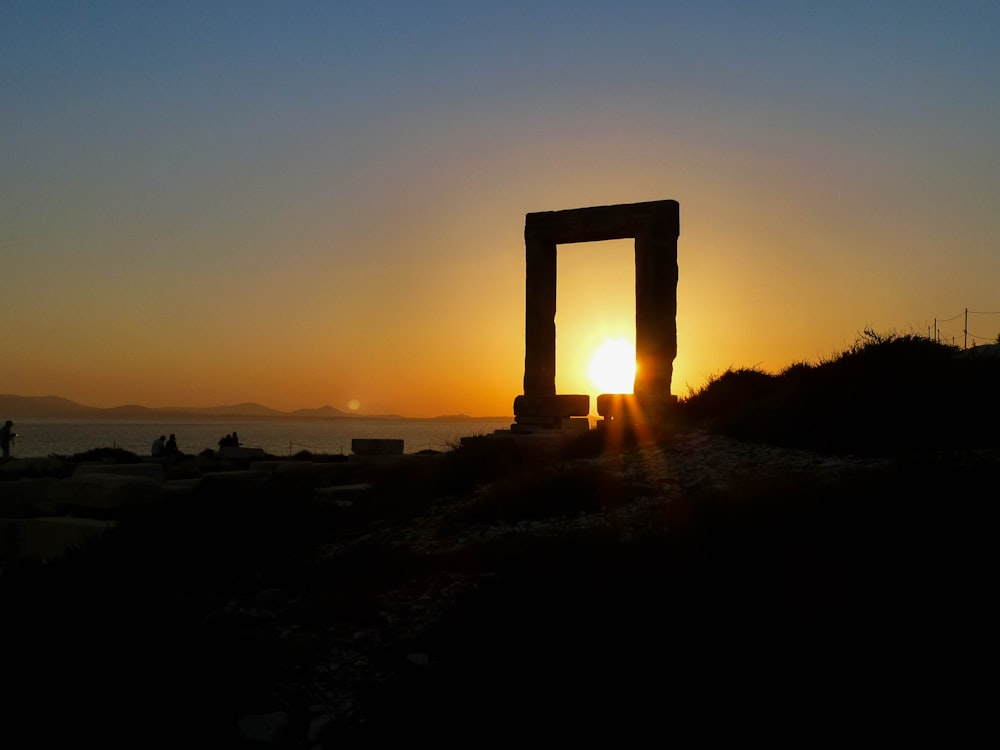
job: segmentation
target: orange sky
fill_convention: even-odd
[[[799,13],[787,4],[752,13],[705,4],[679,12],[594,2],[589,14],[567,14],[559,2],[533,11],[397,6],[262,11],[250,19],[238,4],[218,3],[210,10],[135,7],[120,13],[89,7],[14,4],[0,9],[0,86],[7,114],[0,123],[0,251],[3,285],[4,393],[63,396],[90,405],[206,406],[254,401],[283,410],[358,402],[362,413],[507,415],[521,387],[524,350],[524,215],[529,212],[664,199],[680,201],[678,352],[672,392],[682,396],[732,365],[770,369],[831,356],[865,328],[925,333],[936,317],[999,310],[1000,68],[992,32],[1000,18],[996,6],[962,10],[915,3],[905,19],[886,8]],[[607,336],[634,337],[631,242],[560,247],[556,382],[560,392],[585,392],[588,357]],[[969,328],[982,344],[1000,332],[1000,315],[973,315]]]

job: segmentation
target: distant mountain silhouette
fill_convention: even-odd
[[[0,394],[0,419],[126,419],[149,420],[190,418],[194,419],[215,418],[234,418],[342,417],[349,415],[328,405],[317,409],[302,409],[292,412],[284,412],[252,402],[210,407],[170,407],[152,408],[136,404],[129,404],[106,408],[85,406],[64,398],[55,396],[29,397],[10,394]]]
[[[84,406],[64,398],[54,396],[28,397],[4,394],[0,394],[0,419],[35,418],[97,418],[103,410],[93,407]]]
[[[95,409],[98,417],[120,419],[135,419],[156,418],[161,413],[157,410],[139,405],[130,404],[103,409]]]
[[[289,416],[300,417],[330,417],[353,416],[352,414],[345,412],[328,405],[322,407],[313,409],[299,409],[293,412],[289,413]]]
[[[208,416],[227,416],[234,415],[260,417],[279,417],[288,416],[288,413],[273,409],[254,402],[245,402],[240,404],[211,407],[176,407],[177,411]],[[175,407],[169,407],[160,411],[174,411]]]
[[[140,420],[145,421],[189,419],[195,420],[214,419],[321,418],[410,419],[398,414],[367,415],[343,411],[329,405],[310,409],[304,408],[288,412],[276,410],[254,402],[249,402],[232,405],[208,407],[166,407],[154,408],[133,404],[104,408],[83,405],[61,397],[52,396],[30,397],[8,394],[0,394],[0,421],[7,419],[17,420],[22,419]],[[473,418],[463,414],[436,417],[432,419],[458,421],[480,419],[494,419],[490,417]]]

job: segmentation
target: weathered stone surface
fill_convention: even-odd
[[[73,472],[73,476],[78,476],[86,474],[111,474],[123,476],[140,476],[158,480],[164,480],[165,474],[163,464],[155,462],[144,462],[142,463],[118,464],[96,463],[83,463],[78,465]]]
[[[343,467],[349,459],[345,454],[343,461],[323,462],[302,462],[298,461],[290,462],[279,462],[273,472],[276,477],[294,476],[303,478],[307,477],[317,479],[325,477],[339,477],[343,472]],[[256,462],[250,468],[256,468]]]
[[[673,362],[677,349],[676,323],[677,241],[679,234],[679,205],[675,200],[645,202],[526,214],[525,224],[526,277],[524,397],[535,398],[555,396],[556,246],[562,244],[631,238],[635,240],[636,347],[638,367],[633,391],[651,413],[661,411],[661,404],[669,401]],[[544,414],[532,411],[530,416],[567,416],[560,413]]]
[[[555,385],[555,364],[556,360],[555,339],[556,333],[555,326],[557,279],[557,259],[555,242],[547,239],[539,240],[529,239],[526,230],[526,290],[524,394],[532,396],[554,396],[556,392]]]
[[[588,431],[590,427],[590,419],[586,417],[517,417],[518,421],[511,425],[510,430],[506,431],[496,431],[492,437],[537,435],[546,436],[566,437]]]
[[[523,415],[516,418],[516,423],[511,427],[542,427],[555,428],[560,425],[562,417],[556,416],[529,416]]]
[[[0,518],[21,518],[41,515],[39,503],[45,499],[49,490],[58,480],[54,478],[41,478],[37,479],[23,479],[0,482]]]
[[[635,240],[636,330],[636,356],[638,364],[634,382],[634,393],[642,400],[662,398],[670,394],[673,364],[677,351],[676,312],[676,290],[678,278],[677,257],[677,236],[670,237],[650,232],[638,235]]]
[[[57,559],[70,550],[77,548],[89,540],[104,533],[114,526],[113,522],[85,518],[69,517],[48,517],[44,518],[14,519],[0,519],[0,559],[23,559],[49,561]]]
[[[187,479],[171,480],[164,483],[163,489],[164,497],[176,497],[188,495],[196,489],[202,481],[202,476]]]
[[[404,448],[404,441],[400,439],[374,438],[356,438],[352,440],[352,452],[357,455],[371,456],[374,455],[402,455]]]
[[[590,403],[589,395],[584,394],[546,395],[525,395],[516,396],[514,403],[514,413],[520,423],[522,417],[561,417],[588,416]]]
[[[332,501],[335,505],[349,506],[355,501],[365,496],[370,489],[370,484],[364,483],[356,483],[356,484],[321,487],[315,489],[314,494],[317,499],[328,501]]]
[[[250,469],[238,469],[206,473],[201,481],[204,483],[210,483],[214,485],[225,483],[237,485],[250,484],[262,484],[270,480],[271,475],[266,472],[261,472]]]
[[[635,423],[652,423],[662,421],[669,416],[670,411],[676,406],[677,398],[671,395],[655,398],[647,397],[643,399],[633,394],[602,394],[597,397],[597,413],[606,420]]]
[[[163,482],[140,476],[120,476],[112,474],[84,474],[73,476],[55,483],[49,487],[45,500],[40,504],[49,515],[76,514],[89,512],[104,512],[124,507],[158,501],[163,496],[164,490]]]
[[[563,244],[633,238],[643,234],[658,234],[679,236],[679,204],[673,200],[656,201],[530,213],[526,215],[525,238],[532,240],[550,240],[559,244]]]
[[[597,396],[596,403],[597,413],[601,416],[606,418],[613,417],[634,411],[637,406],[634,394],[601,394]]]

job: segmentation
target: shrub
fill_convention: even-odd
[[[753,369],[728,370],[682,403],[683,416],[697,424],[736,437],[818,449],[871,454],[889,454],[944,447],[1000,443],[1000,432],[995,428],[1000,412],[994,393],[1000,378],[1000,363],[996,360],[962,358],[957,348],[914,335],[882,334],[866,328],[851,347],[815,366],[797,362],[776,376]]]

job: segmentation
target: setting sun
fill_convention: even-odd
[[[626,339],[607,339],[591,358],[588,368],[588,374],[593,384],[603,393],[633,393],[636,368],[636,356],[634,348]]]

